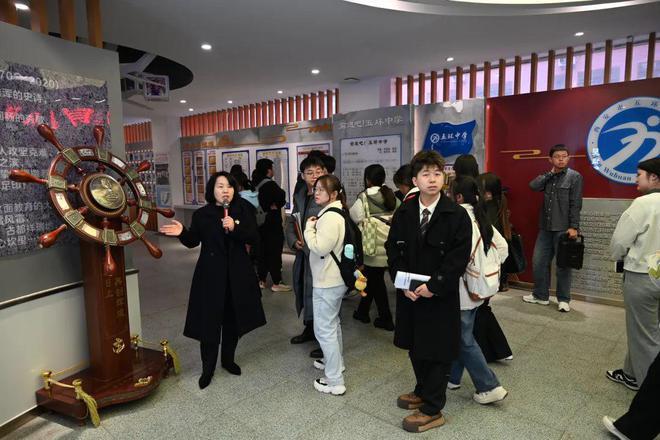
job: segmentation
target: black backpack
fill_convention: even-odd
[[[346,212],[341,209],[332,207],[327,209],[324,214],[328,212],[334,212],[339,214],[344,218],[345,228],[344,240],[342,250],[341,261],[332,250],[330,254],[339,268],[343,280],[346,286],[350,289],[354,289],[356,278],[354,274],[356,270],[361,269],[363,265],[363,259],[362,236],[360,231],[357,226]],[[352,245],[354,250],[354,259],[345,258],[344,254],[344,250],[348,244]]]

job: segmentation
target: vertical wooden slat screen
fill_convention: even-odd
[[[463,71],[462,67],[458,66],[456,69],[455,79],[456,83],[455,88],[456,86],[456,100],[462,100],[463,98]]]
[[[537,91],[537,87],[538,65],[538,56],[535,52],[531,54],[530,69],[530,93],[533,93]]]
[[[250,112],[248,104],[243,106],[243,111],[242,128],[248,128],[250,125]]]
[[[499,62],[499,79],[498,96],[505,96],[505,92],[506,72],[506,60],[504,59],[500,59]]]
[[[450,101],[450,73],[449,69],[443,69],[443,101],[446,102]]]
[[[553,90],[554,86],[554,78],[555,56],[555,50],[550,50],[548,54],[547,71],[547,90],[549,91]]]
[[[98,48],[103,48],[102,30],[101,11],[100,0],[86,0],[86,7],[88,31],[89,44]]]
[[[491,77],[491,63],[489,62],[484,62],[483,78],[484,96],[486,98],[490,97]]]
[[[565,84],[565,89],[571,89],[572,87],[573,66],[574,50],[572,46],[567,48],[565,63],[566,61]]]
[[[211,131],[212,133],[216,133],[220,131],[219,117],[220,111],[213,111],[211,115],[211,120],[212,124]]]
[[[592,60],[593,48],[592,43],[587,43],[585,47],[585,54],[584,77],[584,87],[587,87],[591,85],[591,80]]]
[[[202,115],[203,121],[203,134],[206,135],[210,132],[210,120],[209,113],[205,113]]]
[[[307,120],[310,119],[310,111],[309,113],[310,100],[309,95],[305,94],[303,96],[303,120]]]
[[[626,41],[625,62],[625,70],[624,81],[631,81],[632,69],[633,44],[633,41]]]
[[[613,48],[612,40],[606,40],[605,49],[604,73],[604,84],[610,83],[611,79],[612,52]]]
[[[272,99],[268,102],[269,110],[268,114],[269,120],[269,125],[273,125],[276,123],[275,114],[276,110],[275,109],[275,103]]]
[[[431,99],[431,103],[436,103],[437,101],[437,84],[438,80],[437,71],[436,72],[435,70],[431,72],[431,82],[430,89]]]
[[[235,129],[234,120],[234,113],[233,109],[228,109],[227,112],[227,118],[228,128],[231,132],[232,131]]]
[[[297,95],[295,98],[295,108],[296,110],[295,121],[298,122],[303,120],[302,115],[302,105],[301,96]]]
[[[250,104],[249,107],[249,112],[250,118],[249,127],[256,127],[256,108],[255,104]]]
[[[395,83],[395,87],[396,105],[398,106],[402,105],[402,95],[403,87],[402,78],[400,77],[396,77]]]
[[[318,92],[319,110],[319,119],[322,119],[326,117],[325,112],[325,94],[322,90]]]
[[[265,126],[269,125],[268,120],[268,103],[266,102],[262,102],[261,105],[262,112],[261,119],[261,126]]]
[[[284,123],[285,124],[289,122],[288,115],[288,108],[286,99],[281,99],[280,102],[281,107],[282,123]]]
[[[470,67],[469,88],[469,98],[474,98],[476,97],[476,93],[477,71],[477,67],[475,64],[471,64]]]
[[[31,0],[30,5],[31,9],[30,14],[31,26],[31,30],[37,32],[48,34],[48,23],[47,10],[45,0]]]
[[[185,119],[186,118],[182,117],[180,119],[180,137],[184,137],[187,136],[185,128]],[[126,140],[126,127],[124,127],[124,137]]]
[[[0,0],[0,20],[10,24],[17,25],[18,23],[18,14],[13,0]]]
[[[295,121],[295,115],[294,98],[289,96],[288,101],[288,113],[289,117],[288,118],[288,122],[291,123]]]
[[[186,130],[186,134],[187,136],[191,136],[193,131],[193,127],[192,124],[193,122],[191,117],[189,116],[184,119],[186,119],[185,124]]]
[[[66,40],[72,41],[76,41],[75,18],[75,9],[74,0],[59,0],[59,9],[60,29],[61,37]]]
[[[649,34],[648,46],[647,63],[646,78],[650,80],[653,76],[654,67],[655,47],[656,33],[654,32]]]
[[[255,106],[255,127],[261,127],[262,125],[261,121],[262,119],[262,114],[261,116],[262,110],[261,103],[256,103]]]
[[[412,75],[408,75],[407,78],[407,104],[414,104],[414,78]]]
[[[426,75],[423,73],[419,73],[418,78],[418,101],[419,105],[423,105],[426,104],[425,98],[426,94],[426,90],[425,86],[426,80]]]
[[[233,107],[232,110],[233,130],[237,130],[240,128],[239,111],[238,107]]]
[[[327,91],[326,89],[326,113],[328,118],[330,118],[333,114],[333,101],[334,99],[332,90],[328,89]]]
[[[317,97],[316,93],[311,93],[311,119],[314,120],[318,118],[317,105]]]
[[[520,94],[521,86],[521,76],[522,64],[522,60],[520,56],[515,56],[514,63],[514,95]]]
[[[335,114],[340,112],[339,97],[339,88],[335,88],[334,95],[334,99],[335,103],[334,112]]]

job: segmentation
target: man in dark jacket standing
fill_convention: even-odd
[[[282,255],[284,240],[284,235],[281,210],[286,202],[286,192],[272,179],[274,175],[273,162],[269,159],[258,159],[256,164],[254,185],[259,187],[258,194],[259,205],[266,214],[265,223],[259,227],[261,242],[259,247],[258,272],[260,287],[265,289],[268,272],[270,273],[273,284],[270,289],[274,292],[290,292],[292,288],[282,282]],[[265,183],[260,183],[265,179],[269,180]]]
[[[472,224],[466,211],[441,193],[444,182],[444,161],[436,151],[421,151],[414,156],[411,163],[414,184],[419,188],[420,194],[404,203],[395,213],[386,245],[389,269],[393,280],[398,272],[406,272],[430,276],[427,282],[409,290],[400,291],[397,295],[396,319],[394,344],[398,347],[408,350],[417,381],[414,391],[399,397],[397,403],[400,408],[418,411],[403,419],[403,429],[412,432],[423,432],[446,423],[441,411],[446,401],[446,390],[451,363],[459,354],[461,329],[460,322],[459,280],[465,271],[471,251]]]

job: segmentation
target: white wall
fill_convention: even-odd
[[[391,85],[389,77],[380,77],[360,81],[358,84],[345,84],[340,87],[340,98],[339,105],[340,113],[347,113],[355,111],[371,109],[390,106]]]

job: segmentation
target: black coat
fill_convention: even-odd
[[[229,208],[229,214],[237,223],[233,231],[226,234],[220,221],[224,215],[222,207],[209,204],[194,212],[190,228],[184,230],[179,239],[186,247],[193,248],[201,243],[202,246],[193,277],[184,332],[185,336],[205,342],[219,343],[224,313],[234,313],[238,334],[241,336],[267,323],[261,301],[261,292],[256,275],[245,245],[257,243],[258,237],[256,221],[249,203],[236,195]],[[231,295],[233,310],[224,310],[227,294]]]
[[[459,353],[461,329],[460,318],[460,307],[458,283],[466,268],[471,251],[472,224],[466,210],[442,195],[431,217],[425,238],[420,235],[419,197],[415,197],[402,205],[395,213],[386,245],[389,269],[393,280],[398,270],[431,276],[426,285],[435,296],[431,298],[421,297],[414,302],[406,297],[401,290],[397,292],[396,320],[394,342],[397,347],[410,350],[413,358],[445,362],[449,362],[457,358]]]

